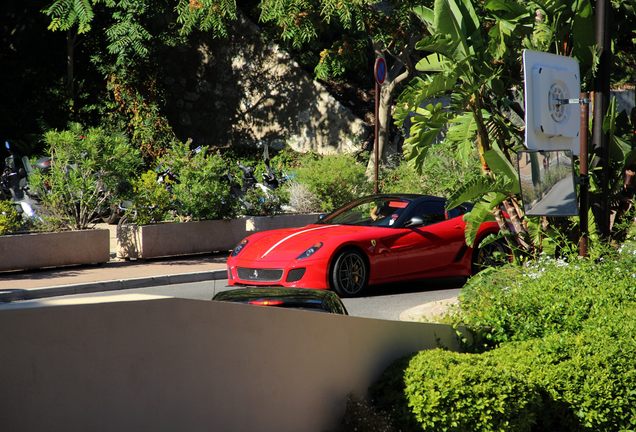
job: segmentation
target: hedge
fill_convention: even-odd
[[[392,365],[369,391],[374,410],[389,418],[393,430],[459,431],[636,431],[636,255],[622,254],[596,263],[583,260],[572,262],[545,260],[523,269],[510,267],[489,272],[469,282],[462,294],[462,310],[453,318],[458,322],[469,323],[493,348],[482,353],[454,353],[439,349],[421,352]]]

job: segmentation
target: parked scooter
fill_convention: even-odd
[[[4,160],[4,164],[0,178],[0,199],[11,200],[25,221],[30,221],[41,218],[35,213],[39,203],[28,193],[27,172],[23,165],[24,158],[19,160],[12,150],[9,142],[5,140],[5,148],[9,154]],[[15,159],[23,163],[18,164]]]
[[[243,165],[242,163],[238,162],[238,166],[242,173],[242,181],[240,186],[234,176],[227,172],[223,177],[230,185],[231,195],[240,202],[245,211],[250,212],[253,208],[254,204],[245,199],[245,195],[251,190],[256,189],[262,192],[261,204],[272,204],[287,211],[292,211],[288,206],[280,206],[278,197],[275,191],[286,180],[284,176],[279,176],[271,166],[267,147],[266,144],[263,153],[266,170],[262,175],[262,182],[258,182],[255,176],[255,171],[253,167]]]

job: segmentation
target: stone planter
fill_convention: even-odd
[[[126,224],[119,227],[117,234],[118,249],[117,256],[128,259],[144,259],[215,252],[220,251],[229,251],[246,236],[254,232],[271,229],[303,226],[316,221],[318,217],[316,214],[295,214],[263,217],[247,217],[231,220],[211,220],[207,221],[164,223],[140,226],[133,224]]]
[[[32,233],[0,236],[0,271],[36,269],[41,268],[88,264],[108,263],[110,256],[109,231],[102,229],[94,229],[92,230],[70,231],[51,233]]]

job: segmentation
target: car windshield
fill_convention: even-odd
[[[338,210],[324,218],[320,223],[331,224],[355,225],[366,226],[375,226],[392,227],[403,213],[411,201],[403,198],[389,197],[374,197],[363,201],[352,203],[351,205]]]

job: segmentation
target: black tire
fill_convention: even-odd
[[[339,253],[334,262],[330,276],[332,288],[342,297],[351,297],[358,296],[366,290],[369,277],[369,267],[363,254],[356,250],[349,249]]]
[[[481,245],[473,250],[472,263],[472,275],[476,274],[485,269],[491,267],[495,267],[503,265],[510,261],[510,252],[505,242],[500,240],[481,246]]]

